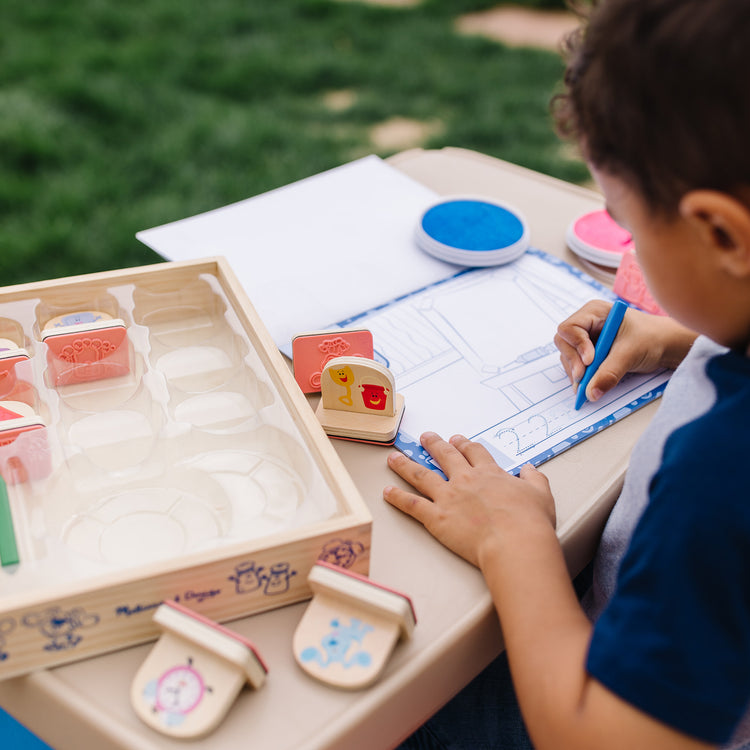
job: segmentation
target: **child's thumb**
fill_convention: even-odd
[[[596,401],[603,395],[615,387],[626,373],[617,371],[603,364],[598,369],[587,386],[586,396],[589,401]]]

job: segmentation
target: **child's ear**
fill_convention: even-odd
[[[718,191],[700,189],[691,191],[684,195],[680,201],[679,210],[681,217],[689,223],[696,236],[706,249],[713,252],[720,267],[734,276],[750,278],[750,208],[731,195]]]

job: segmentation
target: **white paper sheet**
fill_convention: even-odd
[[[317,329],[454,274],[459,267],[436,260],[417,248],[413,237],[422,212],[439,198],[436,193],[372,155],[267,193],[216,210],[137,233],[136,237],[168,260],[186,260],[215,255],[226,256],[277,345],[288,353],[293,335]]]

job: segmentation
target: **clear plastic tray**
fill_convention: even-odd
[[[0,437],[0,469],[7,486],[20,563],[0,568],[0,679],[43,664],[65,661],[157,635],[149,616],[164,597],[187,603],[216,619],[227,619],[308,597],[307,571],[333,543],[356,549],[352,567],[367,572],[370,516],[280,356],[225,263],[217,260],[157,266],[0,290],[0,337],[25,354],[0,376],[0,405],[26,404],[44,425]]]

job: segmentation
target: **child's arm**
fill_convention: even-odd
[[[630,706],[587,675],[584,665],[592,628],[576,598],[555,531],[554,503],[546,477],[531,466],[525,466],[517,478],[499,468],[484,447],[458,435],[446,443],[433,433],[424,434],[421,441],[446,474],[448,481],[397,452],[389,455],[389,466],[421,494],[394,487],[384,489],[385,500],[420,521],[442,543],[482,570],[499,615],[515,685],[524,717],[537,750],[573,750],[657,747],[661,750],[709,748],[713,746],[688,738]]]
[[[589,400],[594,401],[617,384],[627,372],[649,372],[662,367],[675,368],[687,353],[697,334],[668,317],[651,315],[629,308],[610,352],[590,381],[587,391]],[[594,359],[594,343],[606,318],[612,303],[597,300],[588,303],[559,325],[554,341],[560,352],[561,362],[573,384],[577,384],[583,376],[586,366]]]

